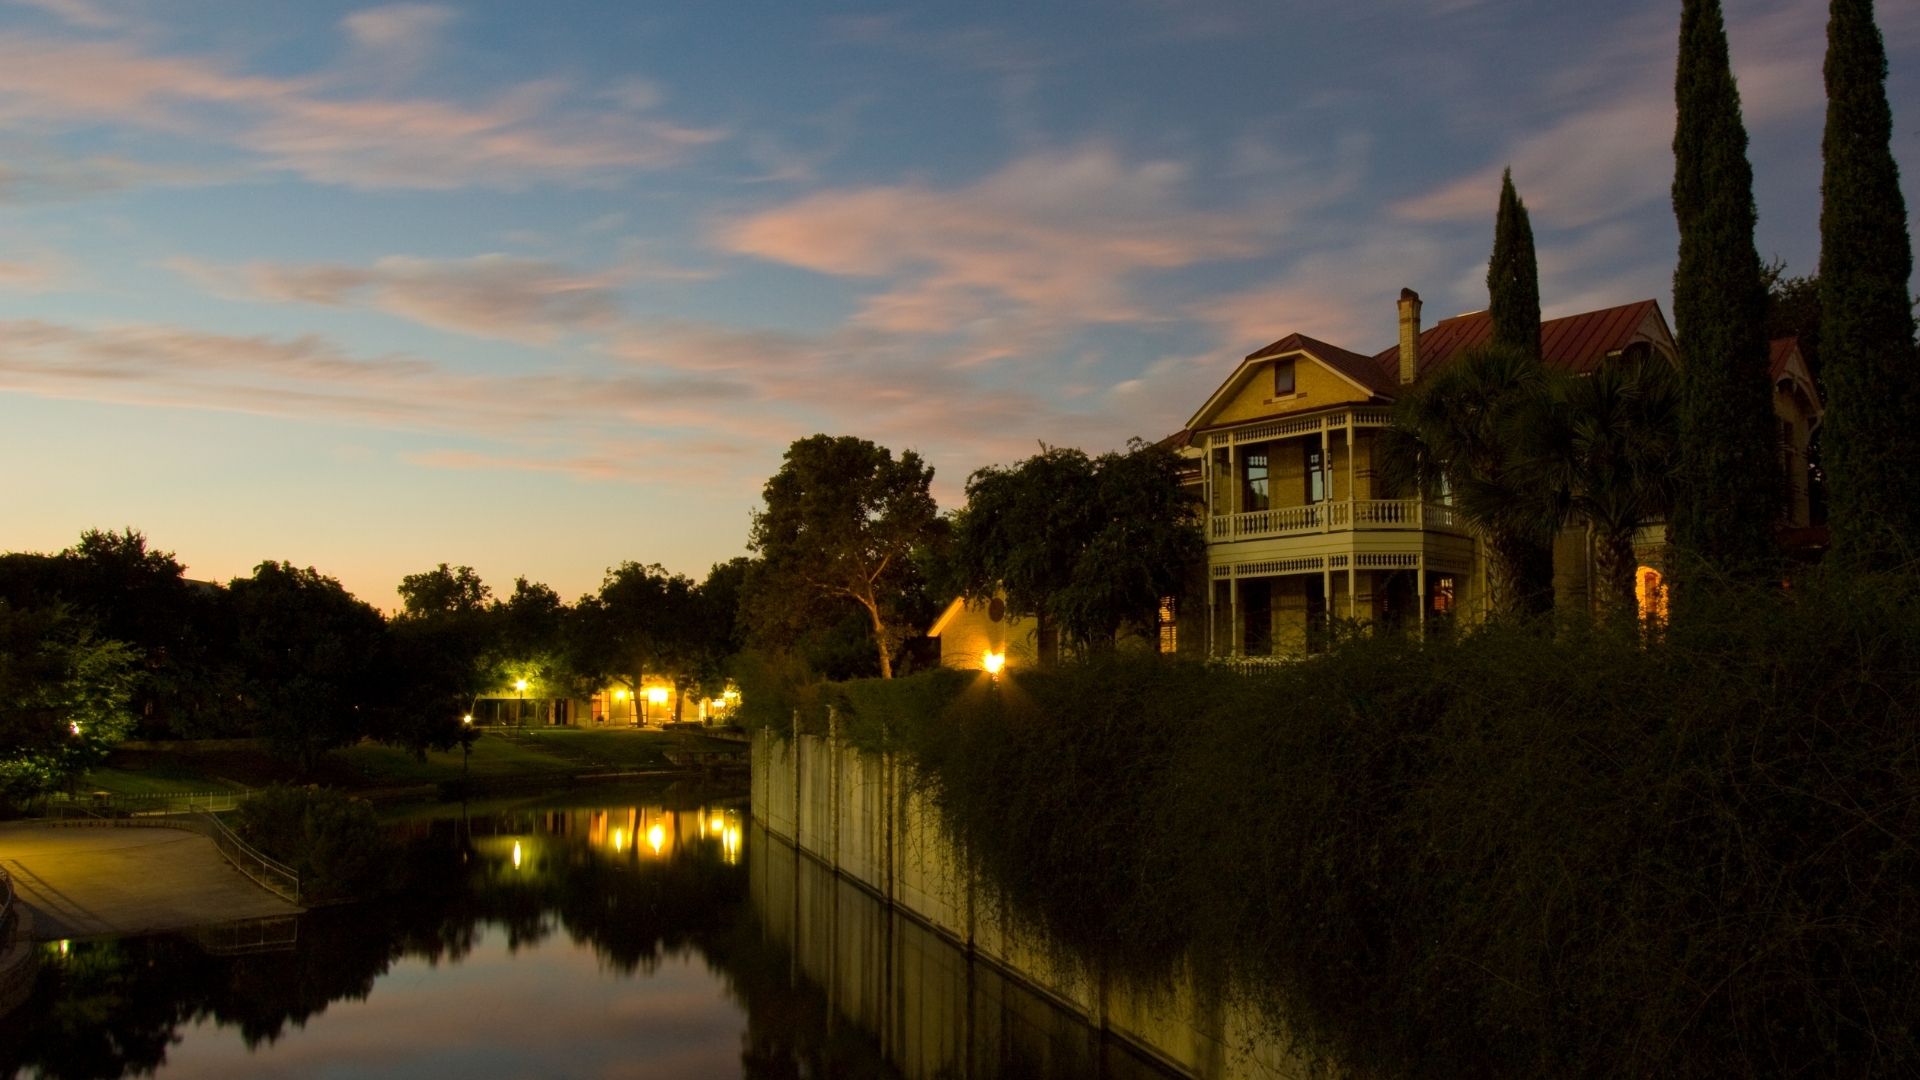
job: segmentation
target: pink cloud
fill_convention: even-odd
[[[369,265],[252,263],[237,267],[215,266],[188,259],[175,259],[168,265],[222,294],[255,299],[336,306],[365,305],[433,327],[476,336],[531,342],[551,341],[564,333],[609,327],[619,318],[618,273],[581,273],[544,260],[490,254],[461,259],[439,260],[389,255]]]
[[[1008,302],[1032,310],[1057,313],[1081,323],[1127,321],[1147,317],[1133,285],[1137,274],[1259,254],[1288,224],[1289,214],[1274,206],[1224,211],[1195,210],[1185,198],[1189,170],[1174,161],[1125,162],[1109,147],[1094,144],[1022,158],[967,187],[945,190],[918,183],[822,192],[721,225],[715,239],[726,250],[837,276],[890,279],[892,283],[868,299],[855,320],[864,325],[904,333],[944,333],[996,315]]]
[[[152,54],[126,41],[77,41],[16,34],[0,35],[0,121],[41,130],[109,123],[226,145],[247,156],[254,167],[291,172],[314,181],[366,188],[522,187],[534,182],[605,183],[630,170],[669,167],[724,136],[721,131],[690,127],[623,108],[586,109],[567,103],[563,84],[541,81],[509,88],[492,100],[476,105],[397,95],[343,94],[327,75],[287,78],[242,74],[211,58]],[[397,46],[429,32],[435,20],[425,8],[360,13],[372,21],[348,24],[357,40]]]

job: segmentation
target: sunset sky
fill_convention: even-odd
[[[227,580],[269,557],[315,566],[385,608],[401,575],[442,562],[473,565],[500,592],[522,574],[575,597],[627,558],[698,576],[741,551],[759,489],[791,439],[823,430],[919,451],[937,467],[936,495],[950,509],[973,468],[1026,456],[1042,441],[1102,450],[1175,431],[1245,352],[1296,329],[1369,353],[1392,343],[1398,290],[1420,290],[1429,320],[1485,306],[1484,270],[1501,167],[1509,164],[1534,217],[1548,315],[1669,294],[1676,239],[1668,198],[1677,0],[1581,4],[1438,0],[866,4],[519,2],[369,6],[318,2],[0,0],[0,451],[7,458],[0,550],[58,550],[88,527],[136,526],[201,578]],[[1804,274],[1816,265],[1825,3],[1729,0],[1726,7],[1757,177],[1760,252]],[[1920,2],[1881,2],[1908,206],[1920,205]]]

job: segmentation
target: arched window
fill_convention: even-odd
[[[1640,620],[1653,625],[1664,625],[1668,615],[1668,589],[1661,571],[1644,565],[1637,568],[1635,576],[1635,590]]]

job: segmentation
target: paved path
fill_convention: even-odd
[[[0,863],[11,875],[19,902],[34,912],[33,933],[38,940],[130,935],[297,913],[301,910],[259,887],[226,862],[209,839],[195,833],[169,828],[63,827],[23,824],[0,825]]]

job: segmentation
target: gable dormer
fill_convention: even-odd
[[[1343,405],[1373,403],[1391,399],[1391,390],[1377,364],[1370,359],[1296,333],[1248,355],[1186,425],[1196,431]]]

